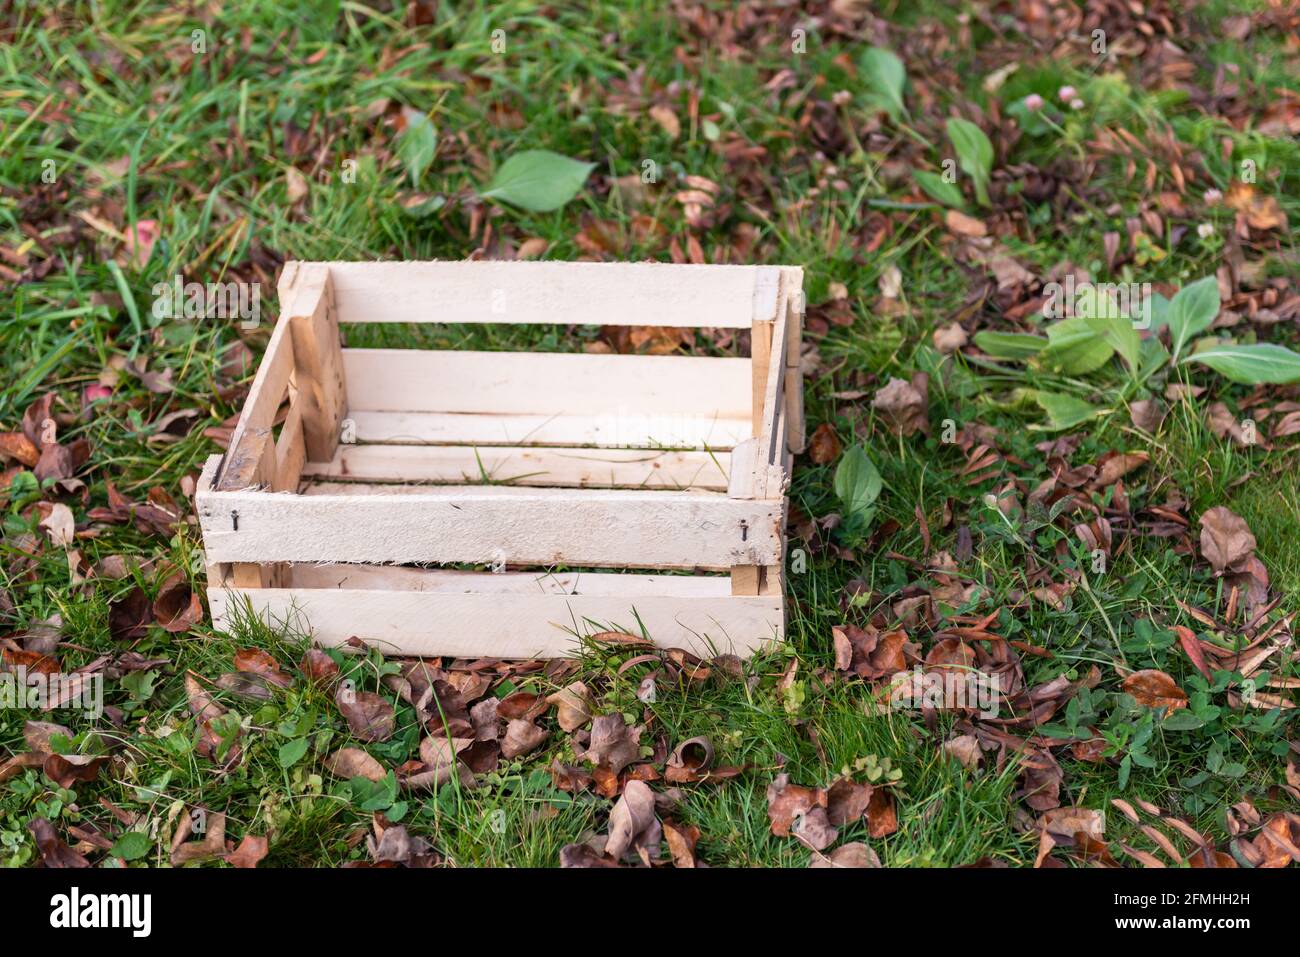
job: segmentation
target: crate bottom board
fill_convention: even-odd
[[[706,658],[723,652],[745,657],[783,637],[785,604],[781,595],[734,596],[727,577],[631,575],[589,573],[556,575],[527,572],[496,574],[354,565],[301,566],[292,569],[292,588],[253,588],[209,587],[208,596],[215,626],[225,629],[244,604],[269,624],[284,623],[308,632],[322,645],[340,645],[355,635],[388,654],[434,657],[554,658],[572,655],[579,649],[578,637],[614,629],[640,635],[642,626],[658,648],[681,648]]]

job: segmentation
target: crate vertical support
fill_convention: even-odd
[[[339,445],[342,424],[347,414],[347,398],[338,319],[332,283],[328,267],[322,264],[299,264],[288,289],[289,299],[283,307],[288,318],[293,344],[295,383],[299,397],[301,429],[306,461],[329,462]]]

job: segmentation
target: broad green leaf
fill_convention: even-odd
[[[1208,366],[1231,381],[1247,384],[1286,384],[1300,382],[1300,355],[1282,346],[1270,343],[1217,345],[1193,353],[1183,359],[1182,363],[1195,362]]]
[[[1137,379],[1143,383],[1153,374],[1169,361],[1170,355],[1168,351],[1157,337],[1153,336],[1142,341],[1140,369]]]
[[[278,755],[279,762],[283,768],[289,768],[298,763],[307,752],[309,745],[309,739],[304,737],[288,741],[279,748]]]
[[[966,206],[964,197],[958,187],[953,183],[945,181],[940,175],[924,170],[915,170],[912,175],[925,192],[936,201],[948,207],[960,209]]]
[[[409,108],[402,111],[406,126],[397,139],[397,151],[413,187],[418,186],[420,179],[431,164],[435,155],[437,146],[437,134],[434,125],[426,115]]]
[[[1175,359],[1180,356],[1185,345],[1191,337],[1207,329],[1218,315],[1220,302],[1217,280],[1211,275],[1184,287],[1170,300],[1167,317],[1172,339],[1172,354]]]
[[[1067,394],[1047,392],[1039,390],[1035,392],[1035,400],[1047,412],[1051,429],[1057,431],[1072,428],[1100,414],[1104,411],[1082,400]]]
[[[1101,333],[1094,328],[1088,319],[1077,317],[1058,321],[1045,329],[1051,342],[1041,355],[1053,368],[1067,375],[1079,375],[1094,371],[1104,365],[1114,353],[1114,348]]]
[[[959,165],[971,177],[979,204],[989,206],[987,187],[993,164],[994,154],[992,144],[982,130],[972,122],[958,118],[949,118],[947,122],[947,133],[957,154]]]
[[[1169,320],[1170,300],[1159,293],[1152,293],[1145,301],[1149,308],[1149,330],[1155,332],[1167,325]]]
[[[1180,709],[1171,713],[1161,721],[1161,726],[1167,730],[1194,730],[1203,726],[1207,722],[1191,713],[1186,709]]]
[[[1107,294],[1090,284],[1080,291],[1076,305],[1076,312],[1119,353],[1132,372],[1138,369],[1141,340],[1132,318],[1123,314],[1118,303]]]
[[[879,47],[871,47],[862,56],[859,62],[861,72],[872,94],[872,99],[885,109],[893,120],[897,121],[900,115],[906,112],[903,96],[906,74],[903,62],[890,50]]]
[[[148,835],[142,832],[133,830],[124,832],[113,844],[110,854],[128,861],[137,860],[147,855],[153,846],[153,842]]]
[[[880,473],[860,444],[855,444],[843,454],[836,470],[833,484],[835,493],[849,514],[865,514],[879,496],[883,483]]]
[[[1017,333],[1003,333],[987,331],[975,333],[974,342],[982,351],[996,358],[1019,360],[1031,358],[1048,346],[1049,340],[1044,337]]]
[[[500,166],[488,187],[480,196],[489,199],[496,199],[532,212],[548,212],[562,207],[576,195],[595,165],[578,161],[547,150],[529,150],[511,156]]]

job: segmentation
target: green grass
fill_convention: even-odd
[[[937,355],[929,336],[941,324],[1001,330],[1043,324],[1035,311],[1012,323],[988,276],[962,252],[910,175],[951,158],[944,117],[1005,109],[1027,95],[1075,85],[1087,106],[1063,111],[1058,129],[999,142],[993,192],[1015,225],[999,241],[1036,276],[1070,261],[1099,278],[1179,286],[1218,269],[1234,217],[1201,199],[1255,161],[1259,190],[1300,223],[1300,145],[1249,122],[1300,81],[1279,29],[1259,25],[1244,43],[1222,37],[1224,15],[1266,4],[1203,3],[1179,24],[1195,87],[1208,90],[1223,63],[1239,64],[1241,98],[1212,115],[1183,90],[1155,87],[1137,59],[1097,62],[1082,45],[1063,57],[1004,17],[967,19],[973,42],[936,53],[965,4],[883,4],[878,11],[910,73],[909,115],[897,124],[874,116],[854,68],[863,45],[827,30],[809,29],[806,54],[790,52],[799,12],[778,9],[727,46],[656,4],[541,5],[519,2],[441,4],[435,23],[416,27],[366,4],[226,4],[215,20],[197,20],[163,3],[72,3],[46,14],[18,5],[0,25],[0,245],[50,265],[35,281],[0,283],[0,431],[17,429],[30,402],[55,391],[61,443],[84,437],[94,451],[70,497],[19,475],[1,494],[0,582],[16,608],[0,630],[18,633],[59,614],[65,669],[126,650],[108,631],[109,606],[138,584],[153,596],[167,567],[204,582],[197,527],[169,539],[115,524],[75,543],[87,562],[126,555],[134,576],[73,583],[62,548],[46,547],[27,562],[41,501],[66,500],[79,520],[108,501],[107,482],[135,502],[159,485],[184,505],[182,485],[218,447],[202,433],[233,416],[251,373],[222,370],[241,337],[259,354],[269,325],[244,333],[231,321],[155,321],[152,287],[171,278],[262,283],[264,316],[273,316],[275,275],[282,260],[506,256],[526,238],[544,238],[549,260],[584,256],[579,235],[597,225],[614,241],[610,259],[665,259],[696,237],[708,260],[802,264],[814,324],[835,283],[847,287],[853,324],[813,330],[819,370],[805,385],[810,429],[830,422],[843,442],[865,441],[886,482],[874,526],[898,529],[870,540],[841,527],[792,544],[811,557],[806,572],[788,575],[792,609],[787,647],[750,664],[747,679],[676,685],[661,675],[653,705],[635,698],[649,665],[619,671],[632,652],[586,652],[572,677],[513,676],[508,687],[548,693],[580,676],[608,710],[648,724],[643,746],[708,734],[723,764],[747,767],[730,782],[683,786],[673,819],[700,827],[699,859],[713,866],[803,866],[810,851],[768,831],[765,789],[777,773],[819,787],[870,754],[899,767],[897,834],[868,839],[865,822],[841,829],[841,840],[868,840],[888,866],[955,866],[986,858],[1024,866],[1038,850],[1013,757],[969,771],[941,754],[955,718],[867,714],[868,685],[834,673],[833,625],[893,620],[892,603],[933,586],[915,510],[926,516],[936,550],[954,551],[963,526],[975,546],[960,572],[978,588],[965,615],[995,612],[1000,635],[1050,650],[1052,657],[1021,656],[1029,686],[1099,668],[1101,681],[1070,719],[1112,740],[1107,761],[1089,764],[1060,749],[1062,803],[1107,810],[1110,797],[1151,800],[1226,844],[1225,807],[1245,799],[1271,808],[1294,719],[1229,705],[1225,686],[1206,693],[1222,712],[1197,730],[1169,730],[1120,694],[1117,666],[1163,669],[1191,691],[1194,672],[1167,629],[1195,623],[1178,602],[1221,615],[1227,596],[1195,549],[1201,512],[1225,504],[1250,524],[1283,616],[1300,593],[1300,485],[1294,436],[1246,450],[1214,437],[1202,420],[1212,400],[1237,409],[1251,391],[1189,366],[1204,395],[1174,403],[1155,437],[1133,430],[1123,407],[1083,428],[1075,467],[1113,450],[1149,452],[1150,465],[1124,478],[1134,513],[1182,493],[1190,539],[1138,537],[1056,609],[1029,596],[1038,567],[1053,581],[1090,565],[1068,514],[1009,523],[984,498],[1015,481],[1020,499],[1050,476],[1042,411],[1017,389],[1059,386],[1107,403],[1118,395],[1119,366],[1075,380]],[[166,835],[178,815],[197,807],[228,814],[227,835],[269,834],[268,865],[334,865],[363,858],[372,810],[384,809],[456,865],[554,866],[563,846],[604,831],[610,800],[557,790],[546,767],[575,756],[556,726],[543,749],[464,787],[378,799],[330,776],[322,761],[350,737],[331,697],[301,679],[263,704],[218,696],[243,722],[241,763],[223,772],[197,753],[182,681],[187,671],[215,680],[240,648],[263,647],[289,667],[301,659],[308,636],[244,621],[232,634],[171,635],[154,626],[131,650],[169,663],[106,683],[106,701],[124,712],[120,728],[60,714],[75,733],[106,729],[118,756],[95,781],[64,790],[33,769],[0,784],[0,861],[21,866],[36,859],[28,820],[117,828],[101,798]],[[477,200],[495,165],[528,148],[546,148],[598,164],[585,189],[562,210],[534,215]],[[351,345],[576,351],[596,338],[596,329],[438,326],[350,328]],[[1169,143],[1198,175],[1183,195],[1189,210],[1149,237],[1156,259],[1108,273],[1105,241],[1176,188]],[[929,371],[931,436],[894,437],[870,404],[876,388]],[[401,104],[428,114],[438,130],[438,154],[419,184],[407,181],[387,117]],[[939,434],[946,419],[959,428],[996,428],[1002,460],[995,477],[969,485],[962,450]],[[838,510],[830,465],[798,459],[790,497],[800,514],[822,519]],[[1262,280],[1296,274],[1291,233],[1256,235],[1241,253]],[[674,197],[685,174],[714,179],[728,212],[693,230]],[[391,768],[415,756],[421,735],[413,709],[399,701],[397,734],[368,750]],[[153,219],[161,234],[145,267],[111,265],[126,232]],[[610,184],[654,161],[660,175],[643,208],[629,208]],[[1133,161],[1097,148],[1102,130],[1129,130],[1151,150]],[[27,710],[0,710],[0,753],[21,752]],[[348,663],[360,687],[388,696],[375,655]],[[172,392],[152,394],[124,364],[172,372]],[[1059,182],[1054,200],[1021,196],[1031,166]],[[412,189],[443,201],[437,212],[412,217],[398,200]],[[652,103],[671,104],[682,124],[676,141],[646,114]],[[112,399],[79,416],[82,389],[113,379]],[[904,277],[899,307],[881,301],[878,281],[894,266]],[[161,416],[193,409],[188,434],[159,438]],[[1110,814],[1106,837],[1152,846],[1118,814]],[[1260,339],[1295,344],[1293,321],[1258,329]],[[290,165],[309,183],[301,206],[287,202]],[[305,758],[284,768],[281,745],[308,739]],[[755,162],[729,161],[722,146],[763,148]],[[1021,66],[991,93],[983,79],[1013,61]],[[746,354],[700,336],[695,352]],[[1135,751],[1128,736],[1149,721],[1150,739]],[[763,88],[782,69],[793,73],[788,89]],[[1220,239],[1200,241],[1197,223],[1214,223]],[[1269,668],[1294,676],[1284,651]],[[505,53],[492,52],[495,29],[505,29]],[[909,634],[924,656],[931,632]],[[166,862],[161,842],[141,862]],[[1274,388],[1265,406],[1295,394]]]

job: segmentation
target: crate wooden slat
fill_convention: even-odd
[[[660,646],[745,655],[784,636],[783,558],[788,466],[803,437],[799,348],[802,271],[795,267],[500,262],[306,263],[287,263],[279,286],[282,310],[226,454],[208,459],[195,494],[209,572],[209,601],[218,627],[242,610],[309,629],[323,643],[340,643],[355,635],[392,653],[545,658],[573,653],[579,636],[609,629],[643,633]],[[750,328],[750,358],[406,350],[345,348],[340,323],[433,321]],[[430,567],[439,565],[489,566],[492,572]]]

